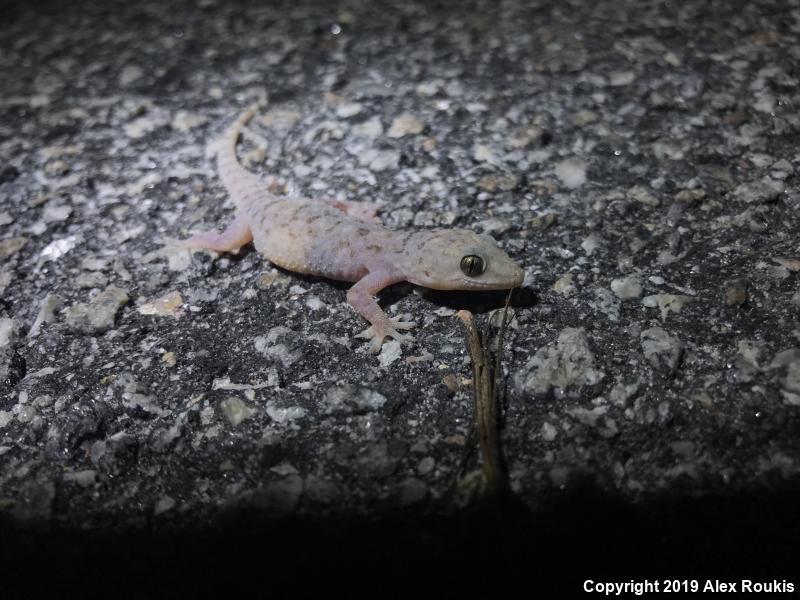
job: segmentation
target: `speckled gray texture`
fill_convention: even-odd
[[[800,482],[800,147],[800,2],[464,2],[426,10],[425,3],[284,3],[256,8],[209,0],[195,6],[146,2],[85,5],[73,10],[13,8],[0,29],[0,319],[0,511],[6,515],[82,526],[207,517],[238,505],[281,514],[376,513],[399,506],[425,511],[438,500],[456,503],[475,486],[474,460],[460,473],[472,411],[469,362],[454,306],[497,306],[497,297],[476,304],[464,295],[389,293],[390,312],[418,322],[413,346],[388,345],[375,357],[353,335],[365,326],[345,303],[345,285],[275,271],[249,248],[236,255],[187,254],[161,246],[164,239],[227,224],[233,215],[204,147],[243,107],[266,94],[271,101],[245,134],[239,157],[254,173],[274,174],[290,192],[379,202],[389,227],[470,227],[491,233],[526,270],[526,287],[507,338],[502,441],[514,492],[531,509],[585,484],[634,504],[653,496],[778,491]]]

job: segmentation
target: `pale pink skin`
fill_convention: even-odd
[[[508,289],[521,285],[525,273],[487,236],[480,236],[469,230],[457,229],[405,232],[389,230],[382,226],[376,216],[377,206],[371,203],[284,197],[271,194],[262,180],[242,167],[237,161],[235,147],[240,130],[258,108],[253,107],[239,118],[226,132],[217,147],[218,173],[237,207],[237,216],[223,233],[207,232],[199,233],[179,243],[186,248],[232,251],[252,241],[257,251],[274,264],[291,271],[355,283],[347,292],[348,304],[372,325],[358,336],[371,340],[371,351],[379,351],[386,336],[402,341],[413,338],[398,331],[410,329],[414,324],[390,318],[378,305],[374,296],[385,287],[403,281],[435,289],[456,290]],[[460,261],[464,255],[479,255],[485,260],[486,270],[478,276],[470,277],[461,272]]]

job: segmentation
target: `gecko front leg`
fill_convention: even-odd
[[[348,290],[347,295],[348,303],[363,317],[372,325],[355,337],[370,339],[370,348],[372,352],[378,352],[382,345],[384,338],[388,336],[400,341],[412,341],[413,337],[399,332],[398,330],[406,330],[413,327],[415,323],[402,321],[396,318],[390,318],[380,307],[374,297],[379,291],[390,285],[406,280],[405,276],[398,270],[388,265],[381,265],[371,271]]]

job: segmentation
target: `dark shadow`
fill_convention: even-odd
[[[425,288],[418,288],[424,298],[434,304],[458,310],[464,309],[474,313],[479,314],[504,307],[509,290],[471,291],[444,291]],[[516,308],[530,307],[536,303],[536,293],[530,288],[514,288],[509,306]]]
[[[149,523],[140,527],[81,531],[54,525],[44,530],[0,520],[0,561],[4,599],[34,597],[43,586],[59,590],[58,597],[175,598],[215,592],[227,598],[255,583],[264,592],[252,597],[306,596],[311,589],[325,590],[325,597],[368,595],[384,598],[431,596],[439,589],[468,596],[522,589],[526,598],[542,592],[567,596],[579,595],[586,580],[611,581],[685,579],[735,581],[793,581],[800,538],[800,494],[797,490],[763,491],[710,495],[697,498],[661,496],[632,505],[588,485],[550,498],[534,512],[511,497],[483,503],[458,513],[443,514],[434,506],[393,510],[372,518],[344,514],[326,517],[277,517],[251,508],[230,510],[212,522],[192,522],[191,516]]]

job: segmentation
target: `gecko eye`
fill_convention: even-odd
[[[486,264],[483,258],[477,255],[465,255],[460,262],[460,267],[463,273],[468,276],[473,277],[480,275],[485,271]]]

